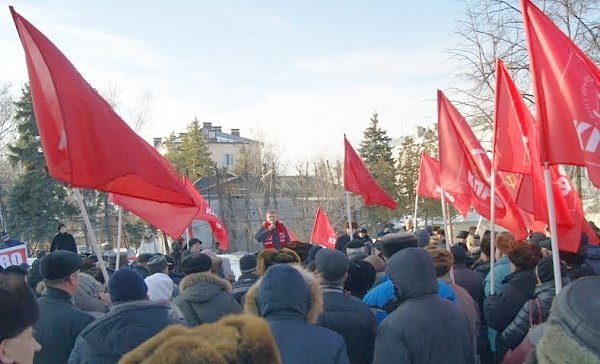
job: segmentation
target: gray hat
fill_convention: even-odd
[[[52,252],[42,259],[40,263],[40,272],[43,278],[47,280],[55,280],[65,278],[80,269],[82,262],[81,258],[75,253],[65,250],[58,250]]]
[[[168,266],[168,263],[164,255],[155,255],[148,261],[147,266],[148,270],[151,274],[163,272]]]
[[[324,280],[333,282],[342,279],[345,273],[348,272],[349,266],[349,259],[345,254],[337,250],[329,249],[321,249],[316,253],[315,261],[316,269]]]

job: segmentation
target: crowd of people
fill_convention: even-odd
[[[170,255],[148,250],[156,248],[150,233],[143,235],[147,245],[132,263],[123,255],[117,267],[116,253],[106,256],[110,278],[106,283],[94,257],[75,253],[64,226],[60,226],[50,253],[40,252],[33,266],[8,266],[0,275],[0,363],[364,363],[600,363],[600,324],[597,313],[600,308],[600,247],[588,245],[584,234],[578,254],[561,252],[563,290],[556,296],[551,246],[545,233],[533,232],[526,241],[516,241],[508,231],[496,235],[495,279],[490,278],[490,235],[487,231],[479,237],[474,229],[458,232],[448,251],[443,229],[428,226],[415,230],[409,220],[399,232],[389,227],[377,233],[376,239],[369,238],[367,229],[349,223],[333,249],[290,240],[288,232],[272,210],[255,237],[263,247],[259,252],[242,256],[239,263],[241,276],[235,278],[227,259],[195,238],[185,247],[174,241]]]

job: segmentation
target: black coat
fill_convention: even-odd
[[[72,235],[68,233],[62,234],[58,233],[54,238],[51,244],[50,252],[57,250],[65,250],[73,252],[77,254],[77,247],[74,239]]]
[[[455,282],[458,285],[464,288],[471,296],[475,302],[480,312],[483,308],[484,294],[483,277],[479,274],[469,269],[466,265],[462,264],[455,264],[453,270]]]
[[[37,300],[40,308],[40,317],[35,326],[34,336],[38,342],[42,345],[42,350],[34,355],[34,363],[39,364],[62,364],[66,363],[73,348],[76,339],[80,332],[87,326],[94,321],[94,317],[78,309],[72,304],[70,294],[62,290],[51,287],[47,287],[42,296]]]
[[[182,312],[186,321],[192,326],[218,321],[222,317],[229,314],[236,314],[241,313],[242,309],[231,293],[231,286],[229,282],[209,272],[191,274],[184,277],[179,286],[180,294],[175,298],[174,302]]]
[[[531,300],[527,300],[522,306],[516,317],[496,339],[496,346],[501,358],[507,350],[516,348],[526,336],[529,330],[530,304]],[[539,301],[541,310],[542,322],[546,321],[550,312],[552,302],[555,296],[555,281],[551,280],[536,286],[534,295]],[[531,316],[536,320],[538,319],[537,305],[533,304],[534,311]]]
[[[534,269],[529,270],[516,271],[505,278],[501,294],[493,295],[487,297],[484,302],[484,312],[488,326],[501,333],[514,319],[523,305],[534,295],[536,280]]]
[[[69,364],[116,364],[121,357],[169,325],[179,323],[169,318],[169,307],[149,301],[133,301],[114,305],[108,313],[83,330],[77,339],[75,346],[69,358]]]
[[[324,312],[320,316],[317,322],[318,325],[328,328],[340,334],[344,338],[350,362],[354,364],[363,363],[371,363],[373,359],[374,345],[376,333],[376,323],[374,315],[368,306],[358,299],[350,295],[344,293],[341,288],[329,287],[323,287]]]
[[[338,237],[335,244],[335,249],[344,252],[342,253],[346,253],[346,244],[351,241],[350,236],[347,234],[343,234]],[[361,239],[357,233],[355,233],[353,237],[353,239],[359,240]]]
[[[388,266],[386,273],[394,283],[399,296],[400,305],[386,317],[379,327],[376,340],[374,362],[378,364],[403,363],[435,364],[440,363],[474,363],[476,357],[470,327],[467,318],[458,305],[437,295],[438,285],[433,265],[428,254],[417,248],[408,248],[394,255]]]
[[[239,278],[232,286],[232,293],[237,302],[243,305],[243,299],[245,295],[249,289],[259,278],[255,273],[243,273]]]

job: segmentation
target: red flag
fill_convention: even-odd
[[[596,187],[600,187],[600,70],[545,14],[528,0],[521,0],[524,25],[530,59],[530,65],[540,131],[540,152],[541,162],[548,162],[552,164],[568,164],[586,166],[590,179]]]
[[[344,168],[344,190],[362,195],[365,205],[379,205],[395,210],[397,206],[395,202],[377,183],[362,162],[358,155],[344,136],[345,151]]]
[[[421,158],[416,191],[417,195],[439,200],[441,197],[441,188],[439,178],[439,162],[428,155],[427,153],[423,152]],[[445,192],[446,199],[450,203],[464,216],[467,214],[470,208],[470,195],[464,195]]]
[[[441,91],[438,91],[438,123],[440,167],[440,180],[442,188],[446,191],[471,196],[471,204],[485,218],[490,219],[490,213],[491,191],[490,187],[491,163],[480,143],[476,138],[466,121],[444,95]],[[513,233],[516,239],[524,239],[528,234],[519,211],[500,179],[497,179],[496,188],[496,196],[494,196],[496,216],[495,222]]]
[[[146,199],[192,206],[193,201],[186,191],[175,171],[158,152],[130,129],[111,107],[83,78],[58,48],[31,24],[10,7],[11,12],[25,52],[34,110],[44,153],[50,176],[72,186],[101,190]]]
[[[523,174],[523,181],[516,202],[523,208],[532,213],[532,220],[548,222],[544,177],[542,168],[539,163],[538,144],[538,135],[533,118],[530,113],[503,63],[498,59],[496,75],[496,105],[494,127],[494,157],[498,169]],[[557,165],[550,168],[557,224],[559,248],[565,251],[576,252],[578,248],[582,229],[588,225],[584,217],[580,199],[571,181]],[[537,162],[519,163],[522,155],[526,155],[526,160]],[[596,236],[590,236],[590,241],[596,243]],[[532,206],[533,210],[527,210],[526,206]]]
[[[217,216],[191,182],[184,177],[183,184],[186,190],[194,201],[195,206],[184,206],[147,200],[121,195],[111,193],[109,196],[110,201],[137,215],[152,225],[157,227],[173,238],[178,238],[191,223],[193,219],[207,221],[215,238],[219,241],[221,249],[228,250],[228,234],[226,229]]]
[[[313,228],[310,241],[314,244],[317,244],[329,249],[335,249],[335,245],[337,237],[334,230],[329,221],[325,213],[319,206],[316,213],[316,214]]]

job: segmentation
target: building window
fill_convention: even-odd
[[[221,163],[225,166],[233,166],[234,162],[233,154],[224,154],[222,155],[223,159],[223,163]]]

